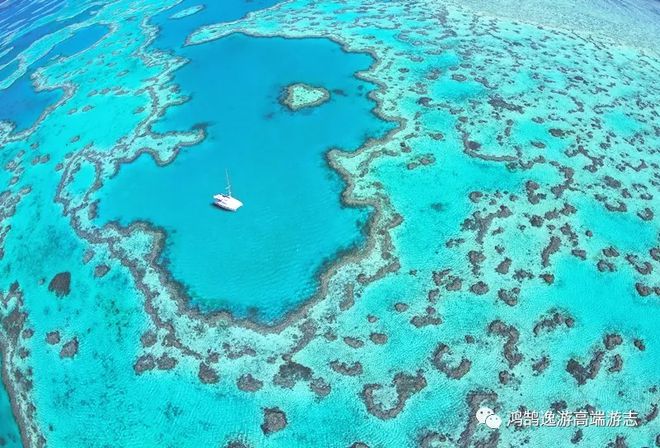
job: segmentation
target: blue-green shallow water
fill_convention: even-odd
[[[7,392],[4,386],[4,384],[0,383],[0,446],[9,448],[20,447],[21,443],[19,430],[13,415]],[[0,369],[2,366],[2,360],[0,356]]]
[[[366,97],[374,86],[356,78],[354,74],[369,67],[372,62],[370,55],[344,53],[339,45],[324,39],[269,39],[235,35],[206,45],[186,47],[183,55],[191,61],[176,73],[174,82],[193,97],[186,104],[172,108],[154,130],[189,129],[196,125],[207,124],[208,136],[202,144],[184,149],[172,164],[160,169],[149,156],[143,156],[133,163],[122,166],[118,175],[107,183],[101,193],[99,223],[118,220],[124,225],[136,220],[145,220],[165,228],[168,233],[167,246],[164,256],[174,277],[186,284],[194,304],[208,310],[227,308],[242,318],[252,313],[262,320],[273,321],[313,294],[318,285],[317,276],[322,266],[339,252],[361,244],[363,240],[361,230],[367,216],[367,210],[345,209],[340,202],[340,193],[344,186],[336,172],[328,167],[323,153],[333,147],[354,151],[369,137],[382,137],[392,126],[371,113],[376,104]],[[331,100],[318,107],[293,113],[278,102],[284,88],[293,82],[304,82],[331,90]],[[226,213],[212,206],[212,195],[225,189],[225,169],[230,170],[234,194],[246,204],[237,214]]]

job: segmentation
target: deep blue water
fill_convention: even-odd
[[[16,124],[15,133],[28,128],[35,122],[46,108],[59,100],[62,96],[62,91],[35,91],[30,76],[36,69],[49,63],[53,58],[62,56],[67,57],[84,50],[94,44],[106,34],[109,29],[106,25],[95,24],[76,31],[72,36],[59,43],[28,72],[18,79],[7,88],[0,90],[0,121],[10,121]],[[92,7],[70,19],[61,21],[52,21],[12,41],[13,48],[4,58],[0,58],[0,64],[5,63],[29,46],[35,41],[66,26],[85,20],[97,11],[99,7]],[[15,59],[0,71],[0,81],[12,74],[19,64]],[[17,8],[16,15],[20,16],[28,13]]]
[[[208,125],[208,137],[202,144],[186,149],[168,166],[159,169],[149,155],[121,168],[120,173],[103,188],[99,212],[101,223],[117,219],[124,225],[141,218],[164,227],[169,233],[165,256],[174,277],[187,285],[194,303],[204,309],[229,309],[241,316],[253,315],[262,320],[273,321],[312,294],[318,286],[316,276],[323,265],[341,250],[363,243],[361,229],[367,217],[367,210],[346,209],[339,203],[343,183],[335,172],[328,167],[324,154],[332,146],[354,151],[368,138],[383,136],[392,126],[371,113],[376,104],[366,97],[374,86],[355,77],[355,72],[367,69],[373,61],[369,55],[345,53],[338,44],[326,39],[255,38],[237,34],[199,46],[186,47],[178,52],[192,61],[177,72],[174,80],[192,100],[170,110],[154,128],[158,132]],[[305,82],[332,90],[332,100],[316,108],[293,113],[278,103],[283,89],[293,82]],[[212,195],[225,189],[225,168],[230,170],[235,194],[246,206],[234,215],[211,206]]]
[[[69,57],[90,47],[93,45],[109,32],[109,27],[106,25],[98,24],[94,24],[77,30],[72,36],[56,45],[45,57],[44,60],[49,60],[50,58],[63,57]]]
[[[61,91],[47,91],[35,92],[29,74],[25,74],[17,80],[8,88],[0,91],[0,121],[11,121],[17,125],[15,131],[20,131],[28,128],[36,121],[47,106],[58,101],[62,94]]]
[[[0,37],[20,29],[20,27],[40,19],[61,9],[65,4],[65,0],[45,0],[41,1],[27,0],[6,0],[0,2]]]
[[[7,120],[15,123],[17,132],[30,127],[48,106],[58,101],[62,95],[62,91],[35,91],[30,76],[36,69],[49,63],[54,58],[71,56],[90,47],[103,37],[110,29],[105,25],[95,24],[76,31],[73,35],[58,44],[25,74],[6,89],[0,91],[0,121]],[[0,81],[14,72],[18,65],[16,60],[0,71]]]
[[[187,36],[201,26],[221,22],[233,21],[242,18],[249,12],[266,8],[278,3],[281,0],[264,0],[216,1],[204,3],[204,9],[194,15],[178,19],[169,19],[172,15],[191,7],[200,5],[200,1],[190,0],[184,0],[180,4],[153,17],[152,23],[160,28],[160,33],[154,44],[155,48],[167,50],[176,49],[183,45]]]
[[[60,29],[62,29],[72,24],[82,22],[97,13],[101,6],[93,6],[68,19],[51,21],[28,32],[15,39],[11,43],[12,48],[7,54],[0,58],[0,67],[10,61],[36,41]],[[5,49],[1,47],[0,49]]]
[[[13,73],[14,73],[17,68],[18,68],[19,64],[17,60],[16,60],[11,63],[5,66],[4,68],[0,69],[0,81],[4,80],[6,78]]]

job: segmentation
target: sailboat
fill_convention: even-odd
[[[235,211],[243,205],[241,201],[233,197],[231,193],[231,187],[228,172],[226,169],[226,179],[227,183],[226,194],[217,194],[213,196],[214,201],[214,205],[226,210],[231,211]]]

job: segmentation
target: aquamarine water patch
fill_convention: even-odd
[[[19,430],[13,415],[8,395],[4,385],[0,381],[0,447],[16,448],[21,447],[21,442]],[[0,356],[0,368],[2,368],[2,356]]]
[[[579,204],[584,221],[590,222],[593,231],[603,236],[604,239],[610,243],[625,250],[641,251],[658,243],[660,235],[660,226],[646,225],[639,220],[625,214],[615,213],[603,213],[604,207],[600,204],[588,201],[585,197],[575,201]]]
[[[125,165],[100,193],[99,223],[117,220],[124,226],[135,220],[145,220],[165,228],[168,234],[164,259],[175,278],[186,285],[195,305],[207,310],[228,309],[243,317],[252,314],[265,321],[273,321],[313,294],[318,286],[317,277],[321,268],[341,251],[362,243],[361,229],[367,217],[366,210],[344,209],[339,200],[343,185],[337,173],[328,167],[324,154],[332,146],[354,151],[368,138],[383,136],[393,125],[376,118],[372,111],[376,104],[366,97],[375,86],[355,77],[356,72],[368,68],[373,62],[369,55],[345,53],[337,43],[322,39],[267,39],[236,35],[206,45],[186,47],[183,54],[191,61],[176,73],[175,82],[192,97],[188,103],[171,109],[153,129],[159,132],[205,126],[209,135],[202,144],[185,150],[169,165],[159,169],[149,155]],[[278,102],[286,86],[300,80],[335,92],[330,101],[320,106],[293,113]],[[234,193],[246,206],[234,215],[212,207],[212,196],[225,189],[225,168],[230,171]]]
[[[616,130],[621,135],[625,138],[628,138],[633,136],[641,130],[642,126],[632,117],[621,110],[609,112],[604,114],[603,119],[608,128]]]

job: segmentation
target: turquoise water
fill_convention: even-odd
[[[367,217],[367,210],[345,209],[339,201],[344,184],[336,173],[328,167],[323,153],[334,147],[352,151],[368,138],[382,137],[392,126],[376,118],[371,111],[376,105],[366,97],[375,87],[354,77],[355,72],[368,69],[373,60],[366,54],[346,54],[335,42],[319,39],[262,39],[236,35],[209,45],[186,47],[182,55],[191,61],[178,71],[173,81],[192,96],[190,101],[169,111],[153,129],[158,132],[204,125],[209,133],[203,143],[186,149],[167,167],[159,168],[151,157],[144,155],[134,162],[121,167],[118,175],[107,183],[100,195],[100,223],[117,220],[124,226],[136,220],[144,220],[164,227],[168,235],[164,257],[175,279],[185,282],[194,304],[208,310],[227,309],[244,318],[249,313],[262,320],[273,321],[316,292],[320,269],[338,253],[363,243],[362,229]],[[331,101],[315,109],[292,113],[278,102],[286,86],[299,81],[321,86],[333,92]],[[239,213],[229,215],[212,206],[212,196],[225,188],[225,169],[230,170],[234,194],[246,205]],[[312,58],[318,58],[324,64],[308,64]],[[217,60],[228,61],[218,66]]]
[[[4,386],[0,389],[0,446],[7,447],[20,447],[21,445],[20,434],[13,415],[7,392]]]
[[[0,4],[0,112],[26,129],[19,134],[0,127],[0,364],[13,397],[0,393],[0,438],[19,447],[18,420],[28,447],[364,447],[520,447],[604,446],[657,446],[660,363],[659,301],[660,243],[657,134],[660,68],[657,7],[648,2],[491,1],[377,0],[261,2],[218,1],[181,20],[169,18],[196,2],[125,0],[90,5],[49,0]],[[506,425],[511,412],[523,408],[543,413],[550,409],[638,412],[641,426],[515,428]],[[293,113],[278,103],[283,88],[294,81],[329,89],[331,101]],[[226,213],[211,206],[209,197],[224,188],[224,168],[230,169],[235,194],[246,203],[238,213]],[[474,414],[479,405],[493,407],[506,423],[496,431],[477,424]],[[40,100],[47,91],[60,95],[65,85],[70,96],[31,127],[51,102]],[[377,103],[383,115],[398,120],[401,130],[383,136],[394,127],[372,113]],[[324,289],[310,302],[320,272],[325,272]],[[188,288],[195,310],[172,282],[172,278]],[[238,321],[215,311],[223,309],[245,318]],[[336,257],[339,250],[355,247],[352,255]],[[341,199],[369,206],[343,207]]]

